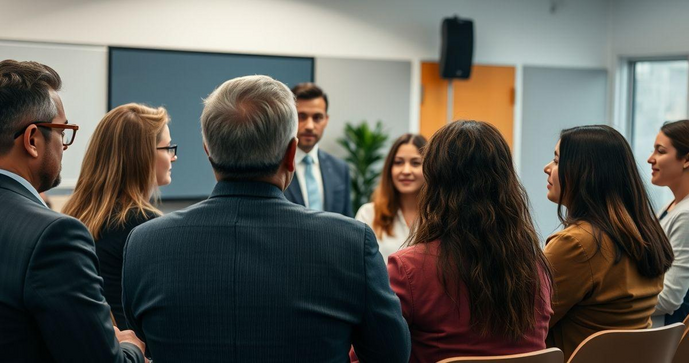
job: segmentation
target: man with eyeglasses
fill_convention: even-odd
[[[103,296],[102,280],[99,276],[94,243],[86,227],[77,220],[48,209],[39,194],[60,184],[62,152],[73,142],[78,126],[68,123],[58,92],[61,86],[61,78],[52,68],[35,62],[21,62],[6,60],[0,63],[0,219],[0,341],[0,362],[144,362],[143,345],[132,331],[120,331],[113,327],[107,305]]]

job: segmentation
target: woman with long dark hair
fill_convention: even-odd
[[[356,214],[356,219],[368,224],[374,231],[378,240],[380,252],[386,262],[389,255],[398,250],[408,238],[412,224],[418,216],[418,197],[420,189],[425,184],[422,169],[422,148],[428,143],[422,135],[404,134],[394,142],[385,160],[379,184],[373,195],[371,203],[364,204]]]
[[[459,121],[447,125],[436,132],[425,149],[423,167],[426,184],[421,189],[418,224],[411,240],[411,246],[391,255],[387,263],[392,287],[400,299],[404,316],[410,327],[412,339],[411,362],[434,362],[449,357],[522,353],[545,348],[548,322],[551,314],[549,270],[530,216],[528,200],[516,174],[508,145],[495,127],[483,122]]]
[[[601,125],[576,127],[562,131],[559,142],[555,149],[555,158],[543,169],[548,176],[548,199],[558,204],[558,215],[565,228],[547,239],[545,253],[552,266],[554,281],[553,316],[550,322],[551,327],[548,338],[548,344],[562,349],[566,360],[581,342],[595,332],[612,329],[642,329],[650,326],[650,317],[662,288],[663,276],[672,263],[673,255],[670,245],[653,213],[630,147],[622,135],[611,127]]]
[[[689,313],[689,120],[681,120],[663,125],[655,140],[653,152],[647,161],[652,165],[652,177],[651,181],[654,185],[667,187],[672,191],[674,199],[661,210],[658,217],[661,225],[669,240],[675,255],[675,259],[670,270],[665,274],[663,289],[659,296],[653,318],[653,326],[659,326],[683,321]]]

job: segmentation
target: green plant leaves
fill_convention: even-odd
[[[344,131],[344,136],[336,141],[347,151],[347,156],[344,160],[350,165],[353,211],[357,211],[359,207],[369,201],[375,187],[380,174],[380,163],[384,158],[383,148],[389,136],[384,131],[382,122],[378,121],[373,129],[369,127],[369,125],[365,120],[355,126],[347,121]]]

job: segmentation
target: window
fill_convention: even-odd
[[[630,66],[633,91],[630,108],[631,114],[631,143],[641,174],[645,181],[652,201],[657,211],[674,198],[668,187],[658,187],[651,184],[651,168],[646,161],[652,152],[655,138],[664,122],[669,121],[674,121],[687,118],[687,110],[689,79],[689,61],[685,59],[669,60],[631,61]]]

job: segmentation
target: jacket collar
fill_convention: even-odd
[[[268,198],[278,198],[285,199],[283,192],[276,186],[270,183],[254,181],[219,181],[214,188],[209,198],[233,196],[250,196]]]
[[[43,206],[46,206],[43,202],[37,199],[35,195],[18,182],[11,178],[5,175],[0,174],[0,188],[12,191],[25,197]]]

